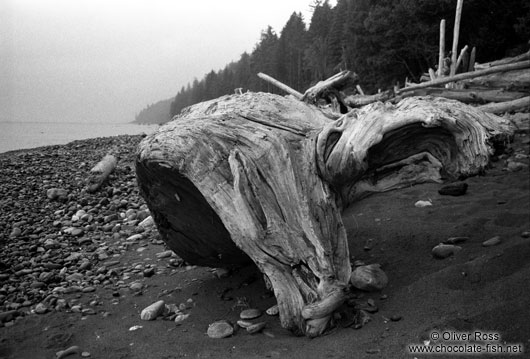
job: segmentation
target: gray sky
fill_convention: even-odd
[[[310,5],[314,0],[269,0],[265,1],[231,0],[0,0],[0,121],[77,122],[131,122],[136,113],[151,103],[174,96],[181,87],[212,70],[219,70],[231,61],[236,61],[244,51],[251,52],[262,31],[270,24],[278,34],[294,10],[301,11],[307,23],[310,18]]]

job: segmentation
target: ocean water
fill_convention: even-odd
[[[55,123],[33,122],[0,122],[0,153],[14,150],[31,148],[50,145],[64,144],[76,140],[99,137],[104,137],[127,134],[132,135],[145,133],[149,134],[157,130],[158,125],[141,125],[129,123],[122,124],[116,123]]]

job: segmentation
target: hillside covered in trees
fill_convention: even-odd
[[[314,10],[308,25],[300,13],[294,12],[278,35],[270,26],[262,32],[260,40],[251,53],[243,53],[238,61],[230,63],[222,70],[209,72],[204,78],[182,87],[171,104],[170,118],[187,106],[234,92],[235,87],[246,91],[263,91],[276,93],[280,91],[256,76],[257,72],[263,72],[302,92],[315,83],[345,69],[352,70],[359,75],[361,87],[369,93],[388,88],[406,78],[417,82],[422,73],[437,63],[439,36],[439,23],[442,18],[447,20],[447,39],[451,39],[456,0],[339,0],[333,8],[327,0],[316,0],[312,6]],[[484,62],[527,51],[530,38],[530,2],[526,0],[464,0],[459,44],[477,48],[477,62]]]
[[[173,99],[165,99],[167,100],[162,100],[148,106],[140,111],[135,117],[133,123],[144,124],[161,124],[166,122],[171,119],[170,112],[171,106]]]

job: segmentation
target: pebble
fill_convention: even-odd
[[[467,192],[468,184],[464,182],[456,182],[444,186],[438,190],[439,195],[444,195],[459,196],[463,195]]]
[[[242,311],[241,310],[240,317],[240,318],[245,320],[258,318],[259,317],[262,315],[262,311],[258,309],[250,308]]]
[[[439,244],[433,248],[431,252],[434,257],[439,259],[443,259],[455,254],[460,251],[463,247],[453,245],[451,244],[445,244],[441,243]]]
[[[239,327],[240,325],[240,327],[245,329],[254,324],[250,321],[244,320],[238,320],[237,323]]]
[[[269,316],[274,316],[279,315],[279,308],[277,304],[272,306],[266,310],[266,314],[271,315]]]
[[[189,313],[187,314],[179,314],[175,317],[174,322],[178,325],[182,324],[190,315]]]
[[[214,338],[219,339],[228,337],[232,335],[233,335],[234,331],[232,324],[225,320],[220,320],[209,325],[207,332],[207,334],[210,338]]]
[[[143,272],[143,276],[146,277],[152,277],[155,273],[155,268],[153,267],[149,267],[151,268],[144,269]]]
[[[129,287],[130,290],[136,292],[141,291],[143,288],[143,284],[140,282],[134,282],[130,284]]]
[[[381,290],[387,286],[388,282],[388,278],[386,274],[381,269],[379,264],[370,264],[356,267],[352,272],[350,279],[351,284],[355,287],[361,290],[368,291],[376,291]]]
[[[429,206],[432,206],[432,202],[430,201],[428,201],[420,200],[414,203],[415,207],[421,208]]]
[[[42,303],[40,303],[35,306],[34,312],[38,314],[46,314],[44,313],[48,312],[48,308]]]
[[[469,238],[469,237],[462,236],[459,236],[455,237],[451,237],[443,241],[444,244],[455,244],[464,242],[470,239]]]
[[[173,255],[173,251],[171,250],[167,250],[162,252],[156,253],[156,256],[158,259],[170,257]]]
[[[521,233],[521,237],[524,238],[530,238],[530,233],[529,231],[525,231]]]
[[[165,306],[165,302],[163,300],[159,300],[145,308],[141,311],[140,318],[143,320],[155,320],[163,311]]]
[[[154,221],[152,217],[153,216],[148,216],[148,217],[141,221],[138,225],[143,228],[148,228],[153,226],[154,225]]]
[[[253,324],[247,327],[246,328],[247,332],[251,334],[253,334],[257,333],[261,331],[265,328],[266,324],[266,322],[258,322],[260,323]]]
[[[84,234],[84,230],[81,228],[74,228],[70,233],[72,236],[79,237],[83,235]]]
[[[495,236],[491,238],[483,242],[482,241],[482,246],[485,247],[489,247],[497,245],[501,243],[501,239],[500,236]]]

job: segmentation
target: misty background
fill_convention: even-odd
[[[269,26],[279,32],[294,11],[299,12],[308,20],[311,16],[311,0],[271,0],[264,2],[229,0],[175,1],[165,0],[0,0],[0,122],[47,122],[122,123],[133,121],[137,113],[148,105],[164,99],[173,98],[181,87],[212,70],[217,70],[237,59],[244,51],[251,51],[260,38],[261,32]]]

